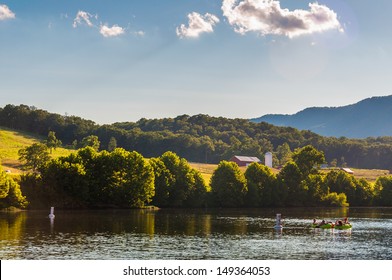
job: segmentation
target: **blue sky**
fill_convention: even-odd
[[[201,113],[216,116],[250,118],[270,113],[290,114],[312,106],[340,106],[354,103],[367,97],[390,95],[392,67],[392,17],[388,14],[392,7],[392,1],[338,0],[303,1],[247,0],[125,0],[118,1],[90,0],[0,0],[0,107],[9,104],[25,104],[62,114],[76,115],[102,124],[120,121],[135,121],[141,118],[173,117],[183,114],[193,115]]]

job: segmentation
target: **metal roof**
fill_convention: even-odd
[[[260,162],[260,159],[256,157],[240,156],[235,156],[233,157],[239,160],[239,161],[246,162]]]

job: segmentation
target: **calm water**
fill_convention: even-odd
[[[155,211],[141,210],[69,211],[56,211],[54,222],[47,218],[49,211],[32,211],[16,213],[0,213],[0,259],[182,259],[324,259],[361,259],[388,260],[392,259],[392,208],[315,209],[311,208],[287,209],[207,210],[161,210]],[[335,220],[349,215],[353,230],[332,230],[310,229],[309,226],[313,218]],[[276,213],[282,213],[284,228],[281,232],[273,229]]]

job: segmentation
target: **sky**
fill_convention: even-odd
[[[74,115],[103,124],[151,118],[175,117],[179,115],[205,114],[230,118],[253,118],[268,114],[292,114],[308,107],[318,106],[345,106],[373,96],[391,95],[392,57],[392,1],[388,0],[306,0],[110,0],[0,0],[0,106],[24,104],[64,115]]]

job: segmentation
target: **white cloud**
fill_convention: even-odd
[[[91,15],[90,13],[83,11],[78,11],[78,12],[73,22],[73,26],[75,29],[78,25],[82,25],[84,22],[87,26],[91,27],[95,26],[94,25],[91,20],[91,18],[93,18],[97,19],[98,17],[98,15]]]
[[[118,36],[124,33],[125,32],[124,28],[121,27],[117,25],[112,25],[114,26],[110,27],[106,25],[101,25],[100,29],[100,33],[105,37],[113,37]]]
[[[11,19],[15,18],[15,14],[10,10],[8,6],[4,5],[0,5],[0,20],[4,20]]]
[[[133,33],[137,36],[145,36],[145,32],[141,30],[140,30]]]
[[[208,32],[207,33],[213,32],[213,26],[217,23],[219,22],[219,18],[214,15],[207,13],[204,16],[199,14],[195,12],[188,14],[188,27],[187,27],[183,24],[179,27],[177,27],[176,32],[178,36],[182,38],[187,37],[200,37],[198,36],[202,33]]]
[[[279,1],[273,0],[223,0],[222,7],[223,13],[227,18],[230,25],[234,26],[236,32],[243,34],[251,31],[259,33],[262,35],[274,34],[275,35],[283,35],[292,38],[292,37],[335,29],[343,32],[343,29],[337,18],[337,14],[326,6],[315,3],[309,3],[310,10],[305,10],[297,9],[292,11],[281,8]]]

